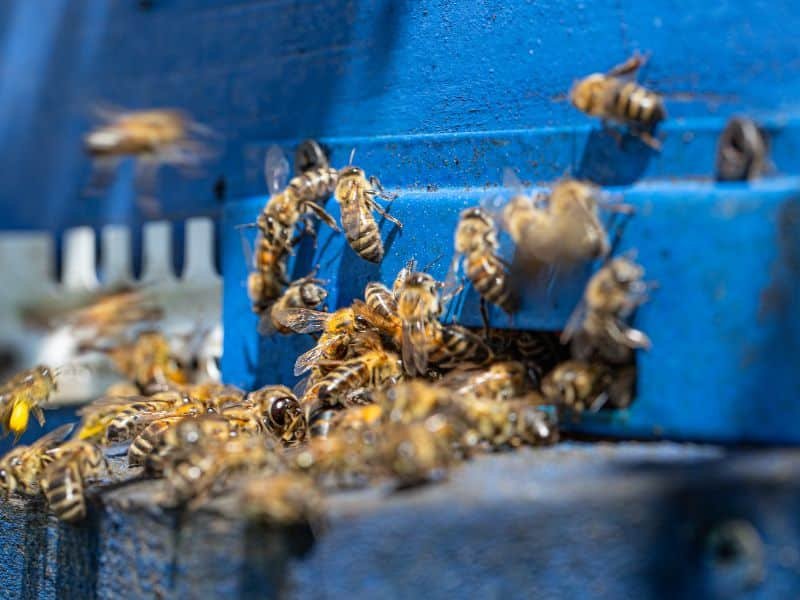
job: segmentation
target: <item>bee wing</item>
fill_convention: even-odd
[[[321,331],[330,317],[330,313],[299,307],[289,307],[278,310],[276,310],[274,316],[277,322],[297,333],[312,333]]]
[[[514,192],[518,192],[523,190],[523,185],[516,172],[513,168],[507,166],[503,170],[503,186],[508,189]]]
[[[276,145],[271,145],[267,152],[265,159],[265,176],[269,193],[273,195],[284,189],[287,183],[289,171],[289,163],[282,149]]]
[[[30,453],[32,454],[49,448],[64,440],[71,432],[74,426],[72,423],[68,423],[61,426],[44,435],[30,445],[25,451],[26,454]]]
[[[355,185],[351,187],[349,197],[346,198],[343,204],[348,206],[348,210],[340,210],[340,217],[343,229],[351,236],[356,237],[360,232],[364,230],[364,212],[358,198],[359,188]]]
[[[309,350],[298,357],[295,363],[294,371],[294,375],[299,376],[313,367],[318,364],[323,357],[326,349],[334,340],[328,340],[330,341],[320,344],[319,343]]]
[[[127,396],[123,397],[111,396],[105,396],[95,400],[89,404],[84,406],[75,413],[79,416],[91,415],[99,410],[107,410],[117,407],[121,409],[132,403],[148,399],[143,396]]]
[[[582,298],[572,313],[563,330],[560,339],[562,344],[565,344],[572,339],[575,334],[581,329],[586,314],[587,306],[585,300]]]
[[[423,321],[416,321],[412,322],[404,322],[402,332],[402,359],[407,372],[412,375],[418,373],[423,374],[427,371],[428,358],[427,345],[424,343],[426,334]]]
[[[298,398],[302,398],[305,393],[311,378],[310,375],[299,380],[292,389],[292,393]]]

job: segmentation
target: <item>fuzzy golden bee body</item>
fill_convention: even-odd
[[[16,441],[26,431],[31,413],[41,427],[45,421],[42,405],[48,401],[57,388],[56,376],[52,368],[41,365],[17,374],[0,387],[0,425],[4,434],[13,433]]]
[[[644,57],[635,55],[628,60],[605,73],[595,73],[577,81],[570,92],[570,100],[575,107],[588,115],[627,126],[646,143],[656,150],[660,148],[660,143],[653,135],[654,128],[667,117],[662,96],[640,85],[630,79],[644,63]]]
[[[39,480],[45,469],[54,459],[50,451],[60,443],[69,433],[72,429],[72,424],[65,424],[46,434],[28,446],[17,446],[12,449],[0,459],[0,491],[4,496],[17,492],[27,495],[33,495],[39,491]]]
[[[93,443],[83,440],[71,440],[49,451],[53,458],[41,478],[41,486],[50,508],[60,520],[71,522],[82,520],[86,515],[87,508],[85,490],[88,481],[100,478],[107,470],[107,464],[102,449]]]
[[[383,209],[375,200],[375,195],[387,199],[393,199],[393,197],[385,193],[377,179],[373,177],[368,180],[363,170],[352,165],[340,170],[334,195],[340,206],[342,225],[347,240],[352,249],[365,260],[377,263],[383,259],[384,248],[377,223],[372,213],[375,211],[401,229],[403,225]]]
[[[322,286],[323,282],[310,276],[293,281],[276,301],[271,305],[269,315],[269,326],[266,330],[262,328],[262,333],[268,333],[275,331],[284,334],[292,333],[292,329],[283,323],[282,318],[288,309],[315,309],[321,305],[327,297],[327,290]]]

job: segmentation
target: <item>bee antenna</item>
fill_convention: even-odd
[[[422,272],[426,272],[433,266],[443,258],[444,254],[440,253],[433,259],[427,264],[423,267]]]
[[[353,163],[354,157],[356,152],[356,148],[354,146],[351,150],[350,156],[349,157],[348,166],[351,166]]]

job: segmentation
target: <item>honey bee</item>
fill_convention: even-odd
[[[242,497],[245,513],[249,518],[282,526],[305,523],[314,523],[319,519],[323,509],[323,501],[319,490],[313,479],[301,473],[289,472],[249,479],[243,486]]]
[[[391,423],[407,424],[422,421],[435,414],[448,414],[452,412],[455,405],[454,394],[452,390],[444,386],[439,386],[420,378],[402,382],[385,390],[378,399],[384,421]]]
[[[490,214],[482,208],[474,207],[461,212],[454,238],[455,255],[448,279],[455,279],[462,263],[467,277],[481,297],[481,311],[485,325],[488,329],[488,316],[486,302],[494,303],[509,315],[517,309],[517,299],[515,291],[512,287],[507,264],[498,254],[499,246],[496,223]]]
[[[429,274],[421,272],[413,272],[408,275],[397,291],[397,314],[402,324],[402,356],[405,369],[411,375],[426,373],[428,362],[428,349],[430,345],[430,335],[432,331],[438,331],[438,320],[443,311],[443,304],[439,293],[442,285]]]
[[[322,486],[335,485],[341,487],[359,487],[368,482],[377,472],[378,455],[376,437],[369,431],[344,430],[332,432],[325,436],[311,437],[309,443],[299,448],[290,457],[290,465],[298,472],[311,474]]]
[[[428,361],[440,369],[450,369],[462,366],[481,366],[490,362],[493,357],[493,353],[480,337],[465,327],[456,324],[444,325],[434,322],[426,329],[428,337],[428,344],[427,353]]]
[[[90,480],[99,478],[109,470],[102,450],[95,444],[82,440],[72,440],[48,451],[52,458],[52,463],[48,465],[41,479],[41,486],[50,508],[61,521],[72,522],[82,520],[86,515],[85,485]]]
[[[66,424],[46,434],[28,446],[17,446],[0,458],[0,493],[6,496],[18,492],[27,495],[35,495],[39,490],[38,485],[41,474],[54,458],[48,452],[62,441],[72,430],[72,424]]]
[[[354,335],[363,328],[363,323],[355,314],[351,307],[346,307],[331,313],[299,308],[288,308],[281,312],[280,321],[289,329],[297,333],[311,333],[322,332],[315,346],[298,358],[295,364],[294,375],[301,375],[323,360],[340,360],[345,357]]]
[[[453,446],[457,436],[451,422],[443,415],[438,414],[429,417],[423,421],[404,424],[393,424],[386,427],[380,445],[381,464],[396,481],[399,488],[408,487],[440,479],[459,458]]]
[[[568,267],[583,262],[606,256],[610,249],[608,235],[598,215],[598,203],[608,210],[630,214],[632,209],[629,205],[603,202],[599,188],[590,183],[566,178],[554,184],[543,206],[524,194],[516,194],[503,209],[502,218],[505,227],[516,244],[523,259],[529,263]],[[506,184],[514,186],[517,180],[512,171],[506,170]]]
[[[660,122],[667,117],[662,96],[636,83],[632,79],[645,61],[645,57],[636,54],[625,62],[616,66],[606,73],[595,73],[576,82],[570,92],[570,100],[574,106],[586,114],[602,119],[604,123],[608,121],[628,126],[632,133],[639,136],[643,142],[655,150],[660,150],[660,143],[653,135],[655,129]]]
[[[373,282],[367,284],[365,290],[364,301],[356,300],[351,305],[357,317],[361,319],[383,335],[387,341],[398,348],[402,346],[402,323],[397,312],[397,299],[394,293],[381,283]]]
[[[281,321],[287,309],[315,309],[324,302],[327,297],[327,292],[322,285],[324,282],[310,275],[292,282],[275,303],[271,305],[268,319],[264,319],[259,326],[259,332],[263,335],[277,331],[283,334],[290,334],[293,330]]]
[[[76,330],[85,330],[90,331],[92,336],[97,338],[117,336],[128,328],[134,325],[157,321],[163,317],[163,309],[155,304],[140,290],[124,289],[115,292],[104,294],[94,299],[89,305],[71,312],[66,316],[66,323]]]
[[[383,259],[384,249],[377,224],[371,212],[375,211],[401,229],[403,224],[385,211],[375,200],[376,196],[392,201],[396,196],[385,193],[378,179],[373,176],[367,179],[363,170],[353,165],[340,170],[334,194],[340,206],[342,225],[347,240],[352,249],[364,260],[377,263]]]
[[[646,334],[629,326],[626,321],[636,308],[645,302],[650,284],[643,282],[644,269],[628,258],[621,256],[613,259],[595,273],[588,283],[581,301],[568,322],[562,335],[562,342],[573,340],[572,349],[577,358],[585,358],[596,352],[604,359],[614,363],[629,362],[633,349],[649,349],[651,343]]]
[[[47,402],[57,387],[56,374],[53,369],[41,365],[17,374],[0,387],[0,424],[4,433],[13,432],[15,443],[28,427],[29,420],[31,413],[42,427],[45,421],[42,405]]]
[[[636,372],[635,367],[631,365],[614,369],[606,365],[576,360],[571,360],[560,364],[543,379],[541,391],[548,402],[575,412],[594,411],[604,407],[613,408],[625,408],[632,402]]]
[[[306,408],[307,414],[311,414],[322,405],[333,406],[337,405],[348,406],[352,401],[351,394],[365,388],[379,388],[398,381],[403,375],[401,362],[398,356],[391,352],[383,350],[372,350],[362,355],[342,362],[316,382],[306,393],[301,402]]]
[[[457,369],[446,374],[441,381],[440,385],[447,387],[459,396],[472,395],[482,398],[500,401],[508,400],[522,396],[530,389],[530,382],[526,366],[518,361],[502,361],[492,363],[488,368],[471,370]]]
[[[257,409],[267,430],[279,437],[286,445],[293,445],[299,443],[304,439],[306,430],[306,419],[298,399],[288,387],[281,385],[270,385],[250,393],[247,397],[247,403]]]
[[[169,340],[159,331],[142,331],[130,342],[104,346],[93,344],[83,345],[82,350],[94,350],[106,354],[118,372],[129,380],[135,382],[145,393],[175,385],[185,384],[188,380],[188,374],[181,366],[172,350]]]
[[[263,436],[246,436],[226,437],[224,426],[214,424],[210,432],[206,424],[213,416],[183,420],[174,427],[177,440],[166,460],[163,452],[158,455],[162,461],[164,477],[167,483],[167,493],[163,503],[168,506],[176,506],[194,499],[201,499],[225,485],[229,476],[236,473],[263,471],[277,472],[281,466],[281,459]]]
[[[145,466],[149,457],[154,456],[164,444],[167,433],[171,428],[186,417],[178,415],[162,417],[148,424],[132,441],[127,452],[128,465],[131,467]],[[155,474],[151,466],[150,473]]]
[[[298,223],[304,220],[306,231],[313,232],[313,224],[308,218],[309,214],[314,214],[334,230],[339,230],[335,221],[319,203],[325,201],[336,189],[339,172],[325,164],[297,175],[284,187],[289,168],[288,162],[282,150],[276,146],[271,146],[267,153],[265,163],[265,171],[270,197],[262,212],[257,219],[257,225],[267,242],[277,251],[292,251],[294,231]]]
[[[522,445],[542,445],[555,443],[558,438],[558,429],[550,416],[540,408],[524,399],[515,399],[503,402],[498,402],[472,396],[460,398],[460,404],[468,429],[463,438],[466,448],[473,448],[480,444],[486,444],[493,449],[499,449],[505,447],[516,447]]]
[[[260,231],[256,239],[255,253],[253,255],[253,270],[248,276],[247,282],[248,296],[251,300],[253,312],[261,317],[259,327],[267,327],[260,324],[269,316],[272,305],[281,297],[284,287],[289,284],[286,268],[286,251],[282,249],[277,249]]]

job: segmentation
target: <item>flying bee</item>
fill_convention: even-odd
[[[457,369],[446,374],[439,383],[453,391],[457,396],[472,395],[480,398],[503,401],[522,396],[530,389],[530,382],[526,366],[518,361],[502,361],[492,363],[488,368],[471,370]]]
[[[257,408],[264,424],[267,429],[278,437],[287,445],[295,445],[304,439],[306,431],[306,419],[298,399],[288,387],[281,385],[269,385],[250,393],[247,397],[247,403]]]
[[[379,388],[391,383],[395,383],[403,377],[402,365],[398,355],[384,350],[373,350],[362,355],[339,363],[334,369],[317,381],[306,393],[301,401],[306,408],[307,415],[313,413],[322,405],[349,405],[352,400],[350,394],[365,388]]]
[[[327,297],[327,291],[323,286],[324,282],[310,275],[292,282],[289,286],[270,308],[269,319],[265,319],[264,324],[259,326],[259,334],[268,334],[277,331],[283,334],[290,334],[293,330],[285,325],[281,320],[288,309],[315,309],[324,302]]]
[[[367,179],[363,170],[354,166],[349,166],[342,169],[339,173],[334,195],[340,207],[342,225],[347,240],[352,249],[363,259],[377,264],[383,259],[384,248],[379,229],[372,212],[375,211],[401,229],[402,223],[386,212],[375,200],[376,196],[392,201],[396,196],[387,194],[374,176]]]
[[[503,209],[502,216],[504,226],[516,244],[522,260],[529,268],[540,264],[569,267],[587,261],[606,256],[610,250],[608,235],[599,217],[598,204],[610,211],[630,214],[633,208],[626,204],[606,202],[600,189],[591,183],[570,179],[555,182],[544,202],[537,202],[523,194],[516,194]],[[519,183],[513,171],[506,169],[505,184],[514,186]]]
[[[61,521],[72,522],[82,520],[86,515],[86,507],[85,486],[89,480],[98,479],[109,470],[102,450],[95,444],[82,440],[71,440],[47,452],[53,457],[52,463],[47,466],[41,480],[41,486],[50,508]]]
[[[457,437],[456,430],[444,415],[436,414],[422,421],[405,424],[394,424],[387,426],[380,443],[381,464],[396,481],[399,488],[409,487],[441,479],[447,471],[459,458],[453,446]]]
[[[607,365],[576,360],[570,360],[558,365],[542,382],[542,393],[548,402],[576,413],[587,411],[595,411],[605,407],[612,408],[625,408],[632,402],[636,372],[635,367],[630,365],[614,369]]]
[[[27,495],[35,495],[39,490],[39,480],[44,470],[54,458],[48,452],[59,444],[70,432],[72,428],[72,424],[66,424],[46,434],[28,446],[17,446],[0,458],[0,493],[6,496],[18,492]]]
[[[18,373],[0,387],[0,424],[4,434],[11,432],[15,435],[15,443],[28,427],[29,419],[32,413],[40,426],[44,425],[45,419],[42,407],[50,398],[57,388],[56,372],[48,367],[40,365],[31,369]]]
[[[631,358],[631,351],[637,349],[649,349],[651,342],[645,333],[629,326],[626,322],[635,309],[647,300],[647,292],[652,285],[643,281],[644,269],[628,258],[621,256],[613,259],[596,272],[588,282],[582,299],[562,333],[562,342],[572,340],[573,355],[580,359],[597,353],[605,360],[616,363],[629,362]]]
[[[155,109],[124,112],[105,109],[98,111],[105,123],[88,133],[83,140],[85,150],[105,179],[123,158],[130,157],[137,159],[137,179],[149,186],[153,186],[157,168],[161,165],[171,165],[190,171],[214,155],[206,141],[214,135],[209,129],[193,121],[187,113],[174,109]]]
[[[468,396],[460,398],[460,404],[468,429],[462,438],[467,448],[473,448],[481,444],[486,444],[492,449],[499,449],[505,447],[517,447],[521,445],[543,445],[555,443],[558,438],[558,430],[552,418],[539,407],[522,398],[501,402]]]
[[[318,521],[323,509],[323,501],[319,490],[313,479],[301,473],[293,473],[289,472],[248,479],[242,490],[242,501],[245,513],[249,518],[281,526],[304,523],[313,523]]]
[[[632,79],[645,61],[645,57],[636,54],[625,62],[616,66],[606,73],[595,73],[576,82],[570,92],[570,100],[574,106],[586,114],[602,119],[604,123],[611,122],[626,126],[645,143],[655,150],[660,150],[661,144],[654,136],[655,127],[667,117],[662,96],[636,83]]]
[[[515,291],[512,287],[507,263],[498,255],[499,246],[496,223],[489,212],[481,208],[475,207],[461,211],[454,238],[455,255],[448,279],[455,279],[462,263],[467,277],[481,298],[481,312],[486,327],[488,328],[488,313],[485,302],[494,303],[509,315],[517,309],[517,299]]]

